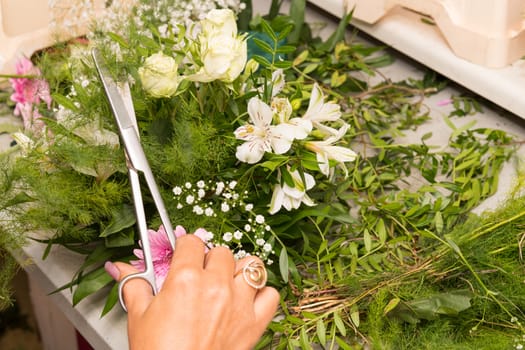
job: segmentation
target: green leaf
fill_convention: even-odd
[[[363,235],[363,239],[366,252],[370,252],[372,249],[372,239],[368,229],[365,229]]]
[[[274,49],[266,42],[260,39],[254,37],[252,40],[258,46],[264,51],[267,53],[272,54],[274,53]]]
[[[301,349],[305,350],[309,350],[312,349],[305,327],[301,327],[300,336],[300,343]]]
[[[398,318],[406,322],[415,323],[422,319],[427,320],[433,320],[437,318],[441,315],[456,316],[461,312],[471,307],[470,301],[472,298],[471,291],[461,290],[444,293],[438,293],[426,298],[417,299],[407,302],[401,302],[397,304],[390,313],[391,316]]]
[[[459,255],[461,255],[461,251],[458,245],[451,239],[447,237],[445,238],[451,249]]]
[[[308,74],[312,72],[317,69],[320,65],[317,63],[310,63],[303,69],[303,73],[306,74]]]
[[[278,42],[278,38],[276,34],[270,25],[267,21],[263,19],[260,24],[263,31],[265,33],[276,43]]]
[[[280,47],[279,45],[275,51],[277,53],[286,54],[295,52],[296,48],[295,46],[291,45],[281,45]]]
[[[281,157],[283,158],[278,158],[276,159],[274,158],[263,162],[257,165],[268,169],[273,172],[274,171],[279,167],[285,163],[287,159],[286,157]]]
[[[77,287],[74,292],[72,299],[73,305],[76,305],[82,300],[88,296],[98,291],[105,286],[109,284],[113,280],[111,276],[109,276],[103,267],[101,267],[83,276]]]
[[[344,37],[346,30],[347,26],[351,19],[354,11],[351,11],[342,18],[335,32],[324,42],[318,47],[319,50],[325,52],[332,52],[335,47],[337,43],[341,41]]]
[[[129,228],[121,231],[115,234],[105,237],[105,246],[109,248],[127,247],[135,245],[135,234],[133,228]]]
[[[266,58],[262,56],[258,55],[254,55],[252,58],[258,63],[268,68],[271,67],[272,63]]]
[[[351,308],[350,318],[352,322],[355,326],[357,329],[360,325],[360,316],[359,311],[356,305],[353,305],[352,310]]]
[[[112,212],[112,216],[111,220],[98,237],[107,237],[116,233],[123,231],[123,230],[132,226],[136,223],[136,218],[133,206],[126,204],[122,204],[119,208],[115,208]]]
[[[7,207],[14,206],[25,203],[33,202],[35,199],[31,197],[25,192],[21,192],[19,193],[18,193],[7,201],[6,202],[4,206],[7,208]]]
[[[290,16],[295,25],[292,32],[288,36],[288,42],[292,43],[296,43],[299,41],[304,24],[305,19],[305,15],[306,1],[304,0],[292,0],[290,6]]]
[[[52,96],[53,101],[64,107],[64,108],[75,112],[79,110],[78,109],[70,99],[62,95],[57,93],[53,93]]]
[[[295,184],[293,178],[288,170],[284,166],[281,170],[281,174],[283,183],[293,188],[295,187]]]
[[[103,245],[99,245],[89,253],[82,265],[80,266],[79,271],[82,271],[94,264],[99,264],[111,259],[112,256],[114,252],[109,249],[108,249]]]
[[[401,301],[401,299],[396,297],[390,300],[385,307],[383,311],[383,315],[386,315],[397,307],[397,306]]]
[[[444,226],[443,217],[441,211],[437,211],[435,214],[434,221],[437,233],[442,233],[443,231]]]
[[[108,312],[112,310],[113,308],[117,303],[119,299],[118,291],[119,287],[119,283],[115,283],[108,294],[105,304],[100,317],[101,317],[105,316]]]
[[[278,61],[274,62],[273,66],[277,68],[285,69],[285,70],[290,68],[292,67],[292,63],[293,62],[284,60],[285,61]]]
[[[294,58],[293,62],[293,66],[296,66],[302,63],[308,58],[309,54],[308,50],[304,50],[298,55]],[[307,74],[306,72],[305,74]]]
[[[129,48],[129,45],[125,39],[121,36],[113,32],[107,32],[106,35],[110,37],[113,41],[117,42],[121,47],[125,48]]]
[[[237,15],[237,23],[239,31],[247,31],[249,28],[249,24],[253,14],[253,11],[252,0],[241,0],[241,3],[245,4],[245,8]]]
[[[471,159],[467,161],[461,163],[455,167],[455,171],[458,172],[465,169],[470,168],[475,164],[479,162],[479,159]]]
[[[291,23],[287,25],[280,25],[279,28],[278,38],[279,42],[284,42],[290,32],[294,29],[295,25],[292,23]]]
[[[348,342],[340,337],[336,336],[335,340],[336,340],[337,343],[342,350],[354,350],[354,348],[349,345]]]
[[[267,349],[270,344],[272,343],[273,337],[269,332],[267,332],[260,338],[257,344],[254,349],[255,350],[260,350]]]
[[[344,323],[342,319],[341,318],[339,311],[335,311],[333,314],[335,324],[339,332],[342,336],[346,336],[347,331]]]
[[[322,318],[319,318],[316,325],[316,331],[319,342],[323,347],[325,343],[326,345],[326,327],[324,322]]]
[[[376,223],[376,229],[377,235],[379,239],[381,244],[383,244],[386,242],[387,238],[387,233],[385,225],[383,218],[381,218],[378,221],[377,225]]]
[[[281,252],[279,258],[279,266],[280,272],[284,282],[288,284],[289,266],[289,259],[287,251],[285,247],[282,247]]]

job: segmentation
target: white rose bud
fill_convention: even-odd
[[[145,60],[144,64],[138,71],[141,82],[145,90],[152,96],[157,98],[168,97],[172,96],[176,91],[179,83],[178,70],[177,72],[178,66],[175,60],[171,57],[160,52],[150,56]]]
[[[231,10],[212,10],[202,22],[202,32],[199,37],[200,43],[200,60],[203,65],[197,73],[187,78],[194,81],[207,82],[215,80],[219,80],[227,82],[231,82],[237,78],[244,68],[247,58],[247,45],[244,36],[237,36],[237,28],[234,15]]]

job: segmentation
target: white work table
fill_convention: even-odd
[[[126,316],[118,304],[106,315],[101,319],[100,315],[105,303],[105,299],[108,289],[103,290],[87,298],[73,308],[71,301],[72,294],[69,288],[55,294],[47,295],[60,287],[70,282],[76,271],[83,261],[83,257],[62,247],[55,246],[45,260],[41,260],[46,246],[39,243],[32,243],[25,247],[18,259],[25,264],[25,270],[28,276],[35,311],[41,334],[44,350],[75,350],[76,342],[74,330],[78,330],[95,350],[118,349],[128,349],[126,325]],[[67,320],[62,319],[62,314]]]
[[[104,303],[105,290],[82,301],[75,307],[71,307],[71,292],[67,289],[52,295],[45,295],[70,281],[82,262],[82,257],[61,247],[54,247],[45,261],[41,259],[46,246],[38,243],[31,243],[25,247],[18,257],[23,263],[31,259],[32,263],[24,266],[28,274],[31,287],[37,290],[34,300],[38,309],[57,309],[81,334],[96,350],[113,349],[127,349],[126,316],[118,305],[106,317],[100,318]],[[433,120],[421,127],[417,134],[407,133],[406,140],[417,142],[418,136],[429,131],[434,131],[434,138],[427,142],[440,145],[448,137],[446,132],[448,128],[444,123],[442,117],[450,111],[451,106],[439,106],[437,102],[457,93],[454,87],[449,87],[438,95],[430,97],[425,103],[432,109]],[[473,118],[478,120],[478,126],[494,127],[503,129],[525,138],[525,121],[510,114],[503,116],[490,107],[485,107],[485,112],[477,116],[454,120],[459,124],[464,124]],[[392,65],[382,70],[384,74],[394,80],[404,77],[416,77],[422,74],[419,65],[412,61],[401,57]],[[496,206],[505,196],[506,191],[511,184],[514,173],[514,165],[511,161],[505,168],[500,179],[502,186],[498,194],[486,202],[479,211]],[[524,82],[521,87],[512,90],[513,95],[507,97],[507,108],[524,117],[525,113]],[[449,67],[449,74],[459,77],[484,69],[464,62],[462,66],[456,65]],[[479,79],[477,89],[470,89],[483,95],[483,91],[493,89],[502,94],[503,88],[499,87],[497,79],[493,78],[489,81]],[[70,329],[53,329],[53,317],[45,322],[45,314],[38,323],[47,322],[40,327],[54,333],[55,338],[61,333],[70,332]],[[262,13],[268,9],[270,0],[258,0],[253,2],[257,12]],[[309,21],[328,21],[325,17],[310,10],[306,13]],[[396,27],[401,30],[400,24],[385,25],[381,30],[386,31],[390,28]],[[8,140],[2,136],[0,147],[7,146]],[[507,73],[503,70],[497,74],[515,74],[510,72],[515,67],[510,67]],[[335,27],[335,22],[331,21],[328,31]],[[47,345],[46,349],[60,349]],[[423,41],[420,38],[413,41]],[[439,54],[433,51],[434,56]]]
[[[492,102],[525,119],[525,60],[521,59],[503,68],[489,68],[474,64],[455,55],[447,44],[445,39],[436,25],[431,25],[422,21],[422,15],[400,7],[393,9],[377,22],[372,25],[356,19],[352,20],[351,25],[374,38],[443,75]],[[324,9],[333,15],[340,17],[345,11],[345,0],[307,0],[311,3]]]

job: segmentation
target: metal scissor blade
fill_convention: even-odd
[[[129,128],[133,128],[137,132],[137,125],[136,118],[129,113],[134,113],[129,90],[129,86],[126,84],[119,86],[110,74],[99,51],[97,49],[93,49],[92,54],[96,67],[105,90],[118,126],[121,132]],[[130,101],[126,101],[123,97],[122,92],[127,93]]]
[[[175,238],[170,220],[165,206],[143,149],[140,143],[139,134],[128,83],[119,85],[111,76],[104,63],[104,60],[97,49],[93,49],[92,54],[96,67],[103,85],[120,132],[121,138],[124,144],[126,150],[126,154],[129,162],[128,167],[131,167],[130,171],[138,170],[143,173],[164,227],[173,250],[175,246]],[[142,206],[142,199],[140,203]]]

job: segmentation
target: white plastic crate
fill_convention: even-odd
[[[0,0],[0,74],[14,74],[14,66],[17,59],[21,56],[29,57],[36,51],[50,46],[59,41],[64,41],[85,34],[91,22],[99,16],[103,14],[106,8],[106,0]],[[118,0],[123,3],[131,0]]]
[[[503,67],[515,61],[525,55],[525,0],[346,0],[348,9],[354,8],[354,18],[372,24],[378,21],[394,8],[400,6],[430,16],[434,21],[455,54],[460,57],[477,64],[494,68]]]

